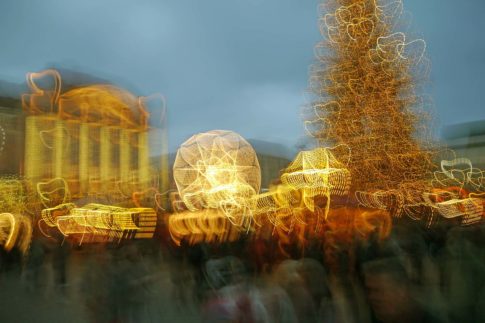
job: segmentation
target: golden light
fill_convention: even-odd
[[[461,218],[461,225],[468,225],[480,222],[485,216],[485,211],[484,207],[485,201],[485,172],[480,169],[473,167],[472,162],[466,158],[457,158],[450,160],[441,160],[441,171],[434,172],[434,177],[432,181],[433,189],[431,192],[423,192],[423,198],[424,202],[431,210],[445,218],[449,219],[456,218]]]
[[[219,210],[209,209],[197,211],[187,211],[174,214],[169,217],[169,232],[174,242],[178,245],[180,245],[182,240],[187,239],[188,244],[196,244],[201,242],[214,243],[220,243],[234,241],[239,237],[241,231],[239,227],[235,226],[229,221],[224,213]]]
[[[160,96],[137,97],[127,91],[108,84],[97,84],[74,88],[62,93],[61,88],[61,75],[56,70],[47,70],[39,73],[29,73],[26,78],[31,91],[22,96],[22,106],[26,114],[25,123],[25,154],[23,172],[24,177],[34,185],[40,182],[47,182],[53,179],[64,180],[68,187],[72,198],[89,198],[96,201],[103,197],[111,202],[117,199],[129,200],[133,192],[143,190],[158,185],[158,171],[154,171],[150,161],[150,148],[154,143],[166,153],[167,142],[164,130],[149,125],[150,113],[153,109],[161,110],[161,126],[165,119],[164,99]],[[167,190],[167,163],[162,156],[161,167],[163,190]],[[123,194],[121,187],[131,190]]]
[[[0,213],[0,244],[7,252],[12,250],[16,246],[21,252],[25,254],[30,246],[32,235],[32,221],[27,217],[20,215],[9,213]]]
[[[281,184],[272,186],[268,192],[255,196],[255,208],[253,212],[257,218],[266,216],[270,223],[286,232],[292,231],[297,225],[306,227],[310,222],[313,230],[318,231],[324,220],[326,220],[330,210],[332,197],[339,196],[344,196],[348,193],[350,185],[350,173],[346,168],[345,163],[339,161],[333,156],[333,151],[344,147],[336,147],[334,148],[318,148],[308,151],[303,151],[298,154],[295,159],[284,171],[281,177]]]
[[[250,144],[239,135],[231,131],[215,130],[193,136],[183,143],[177,153],[173,169],[174,178],[182,204],[176,203],[179,209],[184,207],[189,210],[171,215],[169,219],[169,229],[174,241],[179,244],[183,237],[187,237],[190,243],[196,243],[202,241],[221,241],[235,238],[240,230],[249,230],[253,221],[254,197],[259,192],[261,178],[260,169],[256,154]]]
[[[330,195],[338,195],[342,196],[348,193],[350,186],[350,174],[345,164],[337,160],[332,153],[333,150],[328,148],[317,148],[310,151],[303,151],[299,153],[295,159],[286,169],[281,178],[282,183],[296,190],[301,190],[302,194],[302,200],[307,209],[311,211],[315,211],[315,199],[317,196],[326,197],[327,201],[326,205],[330,206]]]
[[[318,148],[308,151],[301,151],[285,170],[281,177],[282,184],[271,187],[269,192],[256,196],[256,213],[266,214],[273,225],[285,227],[287,231],[291,230],[295,221],[302,223],[308,222],[307,215],[311,214],[316,216],[316,228],[317,232],[321,223],[320,214],[326,219],[330,208],[332,196],[344,196],[348,193],[350,185],[350,173],[346,168],[345,164],[337,160],[332,153],[335,148]],[[289,221],[290,224],[283,224]]]
[[[405,33],[395,30],[403,9],[402,0],[329,0],[320,5],[323,13],[320,21],[321,33],[324,38],[316,47],[317,62],[314,66],[310,82],[315,97],[306,114],[305,129],[323,146],[344,144],[350,148],[352,155],[347,167],[352,176],[351,192],[361,191],[359,198],[363,204],[379,206],[381,199],[394,199],[392,192],[385,198],[386,191],[400,191],[407,200],[408,195],[423,189],[427,180],[435,167],[434,158],[436,152],[427,123],[429,116],[425,109],[427,104],[425,98],[419,95],[419,84],[428,74],[428,64],[425,56],[426,44],[423,39],[410,39]],[[338,152],[335,157],[341,160],[343,155]]]
[[[25,196],[25,190],[22,183],[19,179],[11,178],[2,178],[0,181],[0,212],[8,212],[16,214],[20,214],[24,210]]]
[[[259,164],[254,150],[249,143],[236,133],[229,131],[216,130],[195,135],[182,144],[177,153],[173,169],[174,177],[180,196],[186,207],[191,211],[210,209],[220,210],[234,225],[243,225],[249,216],[251,218],[251,198],[259,192],[261,178]]]
[[[59,205],[53,208],[45,209],[42,212],[42,220],[47,226],[58,229],[67,239],[72,239],[80,244],[87,242],[119,242],[123,239],[152,239],[157,223],[157,216],[155,211],[150,208],[125,208],[114,206],[90,203],[82,207],[77,207],[71,203]]]

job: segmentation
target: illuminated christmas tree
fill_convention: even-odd
[[[422,39],[409,41],[404,33],[395,31],[403,9],[401,1],[371,0],[328,0],[321,7],[323,13],[320,18],[321,32],[325,39],[316,46],[318,62],[312,70],[311,88],[318,98],[313,102],[305,123],[307,130],[322,146],[345,145],[350,153],[349,169],[352,177],[352,191],[392,190],[397,189],[403,192],[415,191],[433,168],[434,151],[431,147],[427,126],[427,115],[424,111],[425,100],[417,95],[419,82],[426,76],[428,64],[424,55],[426,44]],[[346,152],[336,158],[347,159]]]

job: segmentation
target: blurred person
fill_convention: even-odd
[[[425,311],[424,307],[420,305],[411,281],[403,265],[401,260],[396,257],[392,257],[369,261],[363,265],[364,281],[367,293],[367,297],[375,317],[380,322],[411,322],[415,323],[422,322],[435,322],[436,320]]]
[[[245,270],[243,263],[238,258],[231,256],[221,258],[211,259],[205,262],[204,269],[205,279],[210,289],[206,294],[207,298],[202,305],[202,322],[255,322],[251,310],[250,300],[246,291]]]
[[[168,268],[169,272],[171,297],[174,301],[174,305],[180,310],[185,310],[188,304],[197,304],[200,300],[200,269],[196,267],[197,265],[202,266],[202,262],[204,258],[204,254],[198,246],[195,246],[195,253],[189,246],[182,242],[182,246],[176,247],[168,243],[169,251],[166,258],[170,259]]]
[[[480,295],[484,295],[482,289],[485,284],[485,254],[483,253],[484,235],[484,227],[455,227],[449,230],[446,237],[447,238],[443,257],[442,269],[443,275],[444,295],[447,301],[447,306],[449,313],[450,321],[474,322],[473,321],[479,322],[483,321],[485,317],[478,317],[477,307],[481,302]]]
[[[66,240],[60,244],[55,246],[53,250],[52,257],[52,265],[54,277],[54,288],[59,292],[64,295],[65,295],[68,282],[67,271],[67,267],[71,253],[71,244]]]
[[[7,251],[0,245],[0,270],[2,275],[20,277],[22,269],[23,259],[23,255],[21,251],[15,245],[11,250]]]
[[[42,243],[39,239],[33,239],[31,243],[29,252],[27,256],[24,274],[25,284],[27,289],[31,291],[36,291],[40,290],[45,283],[45,277],[43,269],[44,265],[45,253],[44,247]]]
[[[317,317],[319,322],[333,322],[335,319],[335,315],[326,271],[322,264],[314,259],[308,258],[304,258],[299,261],[298,271],[303,280],[304,284],[310,295],[317,310]]]
[[[113,260],[112,251],[107,248],[106,245],[101,244],[90,246],[86,261],[85,271],[82,273],[81,286],[81,291],[87,313],[91,322],[111,322],[115,320],[114,305],[110,295],[112,280],[112,269],[114,265]]]
[[[251,309],[256,322],[279,323],[293,323],[298,321],[291,299],[283,288],[277,284],[273,282],[271,278],[267,276],[262,276],[255,288],[251,289],[249,293],[251,301]]]
[[[317,322],[317,306],[314,301],[312,294],[308,288],[307,284],[300,270],[301,262],[294,260],[285,260],[274,270],[272,277],[274,281],[286,291],[293,305],[298,322]]]
[[[355,322],[362,323],[371,321],[369,309],[363,285],[354,272],[341,271],[343,272],[332,272],[329,276],[329,287],[331,295],[331,298],[326,301],[327,312],[324,312],[326,318],[330,320],[330,322]]]
[[[113,303],[116,322],[143,322],[147,317],[148,310],[146,306],[149,294],[150,273],[146,263],[143,258],[139,245],[135,243],[129,243],[121,247],[116,253],[115,265],[112,269],[112,278],[110,286],[110,295]]]
[[[248,275],[247,269],[241,260],[235,257],[230,256],[221,258],[209,260],[206,264],[206,275],[208,282],[212,289],[207,298],[202,310],[202,318],[203,322],[234,322],[265,323],[293,323],[298,322],[290,299],[284,290],[269,277],[264,276],[255,283],[254,278]]]
[[[477,322],[484,322],[485,320],[485,284],[482,284],[482,285],[477,295],[477,300],[474,311],[474,321]]]

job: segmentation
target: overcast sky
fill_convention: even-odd
[[[313,47],[321,39],[317,22],[317,0],[61,0],[0,0],[0,79],[15,82],[22,82],[29,71],[38,71],[53,65],[74,69],[107,79],[132,91],[137,95],[147,95],[158,91],[165,96],[168,104],[170,145],[172,151],[192,134],[213,129],[226,129],[236,131],[246,138],[255,138],[294,146],[303,135],[300,113],[305,101],[309,67],[313,60]],[[405,9],[413,14],[412,31],[426,40],[432,65],[429,93],[433,98],[438,121],[437,126],[484,119],[485,73],[485,0],[404,0]]]

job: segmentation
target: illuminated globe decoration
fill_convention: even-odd
[[[173,169],[174,178],[181,198],[187,208],[191,211],[197,211],[207,209],[216,209],[220,211],[235,225],[244,225],[252,214],[251,198],[259,192],[261,179],[260,168],[256,154],[251,145],[238,134],[231,131],[215,130],[194,135],[181,145],[177,153]]]

